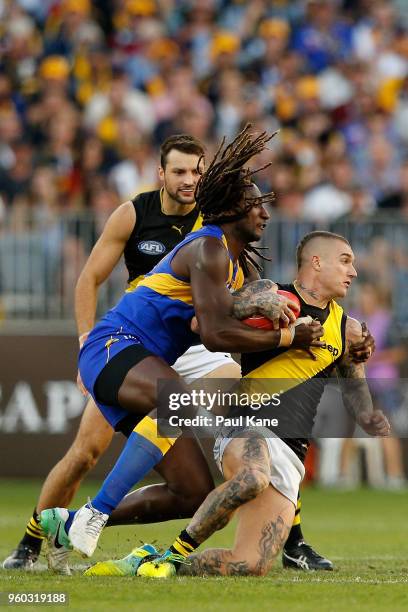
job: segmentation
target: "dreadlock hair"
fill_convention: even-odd
[[[275,197],[274,193],[270,192],[257,198],[245,198],[246,189],[252,184],[251,177],[258,172],[270,166],[270,162],[259,168],[252,170],[243,167],[251,158],[266,149],[266,145],[278,132],[268,135],[265,131],[256,136],[250,132],[252,125],[248,124],[244,128],[231,143],[225,146],[225,136],[207,170],[202,174],[196,187],[195,200],[203,218],[203,225],[229,223],[237,221],[245,217],[253,206],[272,203]],[[248,245],[240,256],[240,263],[246,275],[249,271],[249,263],[258,270],[262,269],[253,257],[255,255],[265,260],[268,259],[256,248]]]

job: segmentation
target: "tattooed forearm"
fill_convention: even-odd
[[[373,412],[373,405],[371,396],[365,376],[364,365],[351,362],[350,357],[346,355],[337,366],[338,377],[345,407],[358,423],[359,417],[362,413],[369,414]]]
[[[255,497],[268,485],[270,473],[268,448],[264,439],[255,437],[243,440],[244,446],[242,461],[242,469],[232,478],[218,487],[209,494],[193,517],[187,529],[189,534],[199,543],[204,541],[217,530],[228,522],[234,510]]]
[[[249,297],[255,294],[263,292],[267,290],[274,290],[277,288],[277,284],[272,281],[268,279],[260,279],[247,284],[238,290],[234,292],[233,296],[244,296]]]
[[[280,296],[275,292],[276,284],[267,279],[263,279],[249,283],[234,293],[233,314],[235,318],[242,319],[250,316],[254,314],[262,314],[272,319],[279,318],[281,310],[282,300]]]

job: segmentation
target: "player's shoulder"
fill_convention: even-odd
[[[131,204],[136,211],[143,209],[147,207],[151,207],[155,205],[155,204],[160,206],[160,189],[140,193],[130,200]]]
[[[107,237],[113,235],[118,238],[128,238],[132,232],[136,221],[136,213],[132,201],[129,200],[121,204],[110,216],[105,226],[103,234]]]
[[[362,327],[360,321],[352,317],[347,316],[346,321],[346,337],[347,341],[352,342],[356,342],[362,339]]]
[[[223,243],[215,236],[203,234],[196,232],[197,235],[190,239],[182,250],[189,261],[189,265],[201,271],[213,271],[216,269],[223,269],[228,265],[230,260],[228,251]]]
[[[210,235],[197,231],[195,236],[191,235],[192,240],[189,241],[192,247],[201,253],[205,256],[217,255],[218,253],[226,255],[229,254],[225,246],[216,236]]]

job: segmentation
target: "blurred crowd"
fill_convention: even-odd
[[[408,250],[405,232],[408,215],[408,3],[403,0],[131,0],[0,0],[0,222],[21,233],[38,223],[53,228],[46,240],[51,254],[60,240],[54,226],[62,213],[73,214],[83,211],[95,212],[95,223],[84,246],[76,224],[71,224],[62,256],[76,260],[72,269],[81,266],[91,244],[100,231],[103,219],[122,201],[157,185],[158,148],[163,139],[174,132],[189,132],[204,141],[210,158],[223,136],[230,138],[249,121],[259,130],[279,131],[268,150],[257,163],[274,162],[257,176],[261,188],[277,194],[273,217],[292,224],[310,223],[347,232],[353,227],[353,245],[360,256],[359,265],[367,277],[381,282],[387,293],[401,287],[396,314],[408,331]]]
[[[121,200],[156,185],[157,147],[170,133],[188,131],[206,142],[210,156],[222,136],[232,137],[248,121],[259,129],[280,130],[269,156],[275,164],[259,177],[263,189],[276,191],[278,213],[292,219],[305,218],[325,222],[347,214],[358,218],[392,208],[403,218],[408,217],[408,7],[407,2],[372,0],[136,0],[0,0],[0,188],[2,210],[26,205],[42,215],[45,209],[111,209]]]

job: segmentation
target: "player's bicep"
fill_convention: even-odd
[[[337,371],[340,378],[347,378],[356,379],[365,377],[365,371],[363,363],[355,363],[353,362],[349,353],[349,348],[352,344],[361,340],[362,336],[362,324],[357,320],[347,315],[345,333],[345,340],[346,344],[344,353],[341,359],[337,364]]]
[[[347,316],[346,323],[346,328],[345,332],[347,349],[350,344],[357,342],[360,342],[362,339],[362,326],[360,322],[356,319],[349,316]]]
[[[337,365],[337,370],[340,378],[347,378],[352,379],[365,378],[365,371],[363,363],[353,363],[349,350],[351,344],[361,341],[362,337],[362,324],[357,320],[347,315],[345,335],[346,345],[343,357],[342,358]]]
[[[213,325],[215,321],[221,322],[224,317],[228,317],[232,315],[233,298],[226,286],[229,269],[229,259],[225,249],[218,241],[207,240],[197,245],[195,256],[190,266],[190,281],[195,312],[200,325],[201,332],[205,333],[207,326]]]

